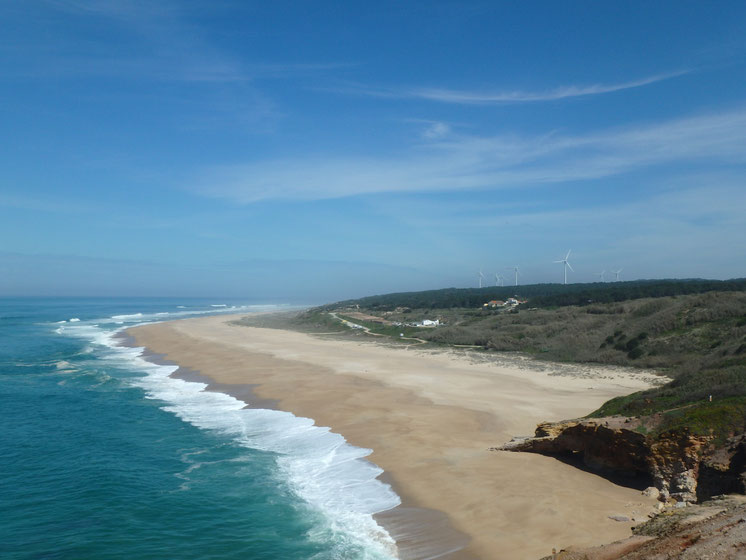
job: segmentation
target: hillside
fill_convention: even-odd
[[[504,300],[515,295],[528,299],[532,307],[549,307],[573,305],[586,305],[592,303],[610,303],[652,297],[676,296],[703,293],[715,291],[746,291],[746,279],[736,279],[724,281],[697,279],[680,280],[676,279],[644,280],[620,282],[608,282],[573,284],[541,284],[514,286],[474,288],[450,288],[426,291],[385,294],[338,302],[322,307],[326,309],[355,306],[376,311],[391,311],[398,307],[407,307],[418,309],[476,308],[490,300]]]
[[[630,419],[610,436],[610,441],[639,440],[641,449],[654,450],[654,456],[637,457],[638,472],[651,475],[665,495],[688,500],[698,493],[702,499],[723,488],[745,489],[738,482],[741,450],[732,442],[746,432],[746,280],[722,282],[694,280],[580,285],[569,286],[543,285],[505,289],[455,290],[387,295],[337,303],[305,311],[294,320],[296,328],[328,332],[337,330],[347,336],[372,336],[395,343],[465,346],[484,352],[520,352],[540,359],[567,362],[592,362],[653,369],[674,379],[666,385],[608,401],[598,411],[589,411],[588,422],[607,425],[606,418],[622,416]],[[558,443],[552,448],[581,456],[595,444],[588,442],[604,430],[587,429],[583,438],[564,437],[562,430],[578,430],[575,422],[554,426]],[[523,302],[517,305],[483,306],[492,299],[514,297]],[[709,480],[697,490],[700,465]],[[437,326],[421,327],[423,319],[440,322]],[[542,445],[528,442],[526,450],[542,449]],[[604,458],[607,467],[614,469],[613,458]],[[630,462],[620,457],[619,471]],[[455,304],[469,302],[465,308]]]
[[[653,429],[659,432],[674,426],[687,426],[697,433],[708,433],[713,428],[723,436],[746,425],[746,280],[724,281],[666,281],[562,286],[546,285],[520,287],[517,296],[527,302],[514,307],[486,308],[482,306],[501,288],[482,289],[483,296],[471,307],[449,307],[453,302],[475,299],[475,290],[447,290],[371,297],[315,308],[299,316],[296,322],[307,329],[347,331],[349,335],[363,336],[363,331],[350,332],[339,320],[345,319],[393,341],[414,339],[440,345],[472,346],[486,351],[521,352],[541,359],[570,362],[593,362],[654,369],[674,378],[668,385],[607,402],[594,416],[617,414],[644,416],[662,412]],[[425,319],[439,320],[441,324],[435,328],[411,326]],[[556,305],[570,296],[584,301],[584,305]],[[650,298],[649,293],[673,294]],[[621,300],[611,303],[598,303],[603,299]],[[706,399],[707,410],[699,409]],[[540,307],[536,302],[553,305]]]

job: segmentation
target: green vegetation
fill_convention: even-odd
[[[648,419],[650,433],[658,434],[685,428],[696,435],[715,435],[719,443],[730,435],[746,431],[746,359],[735,362],[725,359],[723,367],[683,373],[665,386],[610,400],[589,416],[598,417],[613,415],[637,416]]]
[[[517,294],[529,300],[531,306],[545,308],[561,306],[621,302],[636,299],[695,294],[717,291],[746,291],[746,279],[737,279],[725,281],[694,279],[690,280],[652,280],[564,285],[560,284],[541,284],[521,286],[492,287],[465,289],[451,288],[418,292],[409,292],[372,296],[355,300],[348,300],[329,305],[323,308],[335,308],[357,305],[368,310],[391,311],[399,307],[418,309],[476,308],[490,300],[504,300]]]
[[[386,320],[385,324],[348,317],[350,321],[368,327],[371,332],[397,339],[402,332],[409,338],[419,338],[432,344],[474,346],[486,351],[518,351],[541,359],[570,362],[592,362],[654,369],[674,378],[672,382],[660,387],[611,400],[590,415],[595,417],[616,414],[645,418],[641,431],[654,436],[672,430],[687,429],[696,434],[713,435],[720,440],[733,433],[746,431],[746,280],[717,281],[675,280],[576,285],[546,285],[460,290],[455,289],[377,296],[324,306],[299,315],[295,320],[296,326],[322,325],[332,331],[330,311],[368,314]],[[483,308],[483,304],[493,299],[503,300],[514,296],[527,302],[516,307]],[[410,325],[426,319],[439,319],[444,324],[436,328],[418,328]]]
[[[340,336],[350,334],[350,330],[327,312],[319,309],[311,309],[301,313],[293,312],[285,312],[248,315],[236,322],[241,325],[265,328],[287,329],[310,333],[334,333]]]

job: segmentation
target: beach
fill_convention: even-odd
[[[492,358],[470,352],[337,339],[285,330],[250,327],[234,324],[239,317],[223,315],[158,323],[128,329],[138,346],[145,346],[155,359],[167,360],[182,367],[173,375],[196,376],[210,384],[209,389],[228,393],[256,407],[274,408],[312,419],[320,426],[328,426],[355,446],[374,450],[368,459],[386,471],[382,480],[391,484],[402,499],[402,506],[378,516],[379,521],[397,540],[402,558],[423,558],[444,552],[449,559],[535,559],[567,545],[591,546],[627,537],[634,522],[612,520],[612,515],[642,521],[656,504],[637,489],[617,485],[603,478],[549,457],[489,450],[519,435],[531,435],[537,423],[584,416],[610,398],[649,387],[654,381],[652,374],[605,367],[553,365],[511,355]]]

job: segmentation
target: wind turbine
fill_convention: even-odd
[[[500,275],[497,273],[495,273],[495,286],[502,286],[504,285],[503,281],[505,279]]]
[[[567,268],[569,267],[571,271],[575,272],[574,271],[574,270],[571,266],[568,261],[571,251],[572,250],[568,250],[566,257],[564,259],[556,261],[552,261],[555,263],[563,263],[564,267],[564,283],[566,286],[567,282]]]
[[[611,271],[615,276],[615,281],[619,281],[619,276],[623,268],[618,269],[620,270],[615,271]]]
[[[481,268],[480,267],[479,276],[478,274],[479,284],[479,288],[481,288],[483,287],[482,283],[484,278],[485,278]]]
[[[514,267],[509,267],[506,269],[510,270],[514,270],[515,276],[515,286],[518,286],[518,284],[519,268],[517,265]]]
[[[605,282],[605,276],[606,272],[604,269],[603,271],[599,273],[595,273],[595,275],[600,277],[600,281],[603,282]]]

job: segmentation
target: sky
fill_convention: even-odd
[[[513,267],[519,266],[521,284],[563,281],[563,257],[571,250],[568,283],[608,280],[621,268],[620,279],[746,277],[746,3],[686,1],[417,1],[83,0],[0,0],[0,295],[97,296],[202,296],[313,303],[398,291],[478,286],[480,269],[486,285],[495,285],[497,273],[513,283]]]

